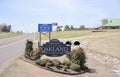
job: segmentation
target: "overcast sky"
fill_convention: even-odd
[[[80,25],[84,25],[87,27],[96,27],[100,25],[100,20],[104,18],[120,18],[120,0],[0,0],[0,24],[5,23],[9,25],[10,23],[12,26],[13,31],[22,30],[25,32],[36,32],[38,24],[43,23],[50,23],[57,22],[58,24],[63,26],[67,24],[70,25],[74,25],[74,27],[79,27]]]

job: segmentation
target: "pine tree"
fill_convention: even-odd
[[[27,58],[30,58],[30,54],[33,49],[33,42],[27,39],[26,43],[25,52],[24,56]]]

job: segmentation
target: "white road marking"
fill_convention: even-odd
[[[11,43],[0,47],[0,49],[3,48],[13,45],[22,41],[26,40],[28,38],[24,38],[24,39]]]

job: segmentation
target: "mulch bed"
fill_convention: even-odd
[[[85,73],[86,72],[81,70],[80,72],[76,72],[70,69],[67,69],[67,71],[64,71],[60,69],[58,69],[55,67],[53,67],[47,68],[36,64],[35,61],[29,60],[31,59],[22,58],[23,61],[24,59],[24,61],[29,63],[39,68],[43,68],[42,69],[54,72],[68,75],[77,75]]]

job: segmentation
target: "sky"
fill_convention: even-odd
[[[79,28],[81,24],[82,25],[85,25],[85,27],[91,27],[91,28],[100,26],[100,20],[105,18],[109,19],[114,18],[120,18],[120,0],[0,0],[0,24],[5,23],[12,26],[12,30],[15,31],[20,30],[18,31],[29,32],[37,32],[38,30],[38,24],[48,24],[52,23],[57,22],[59,26],[72,25],[76,28]]]

